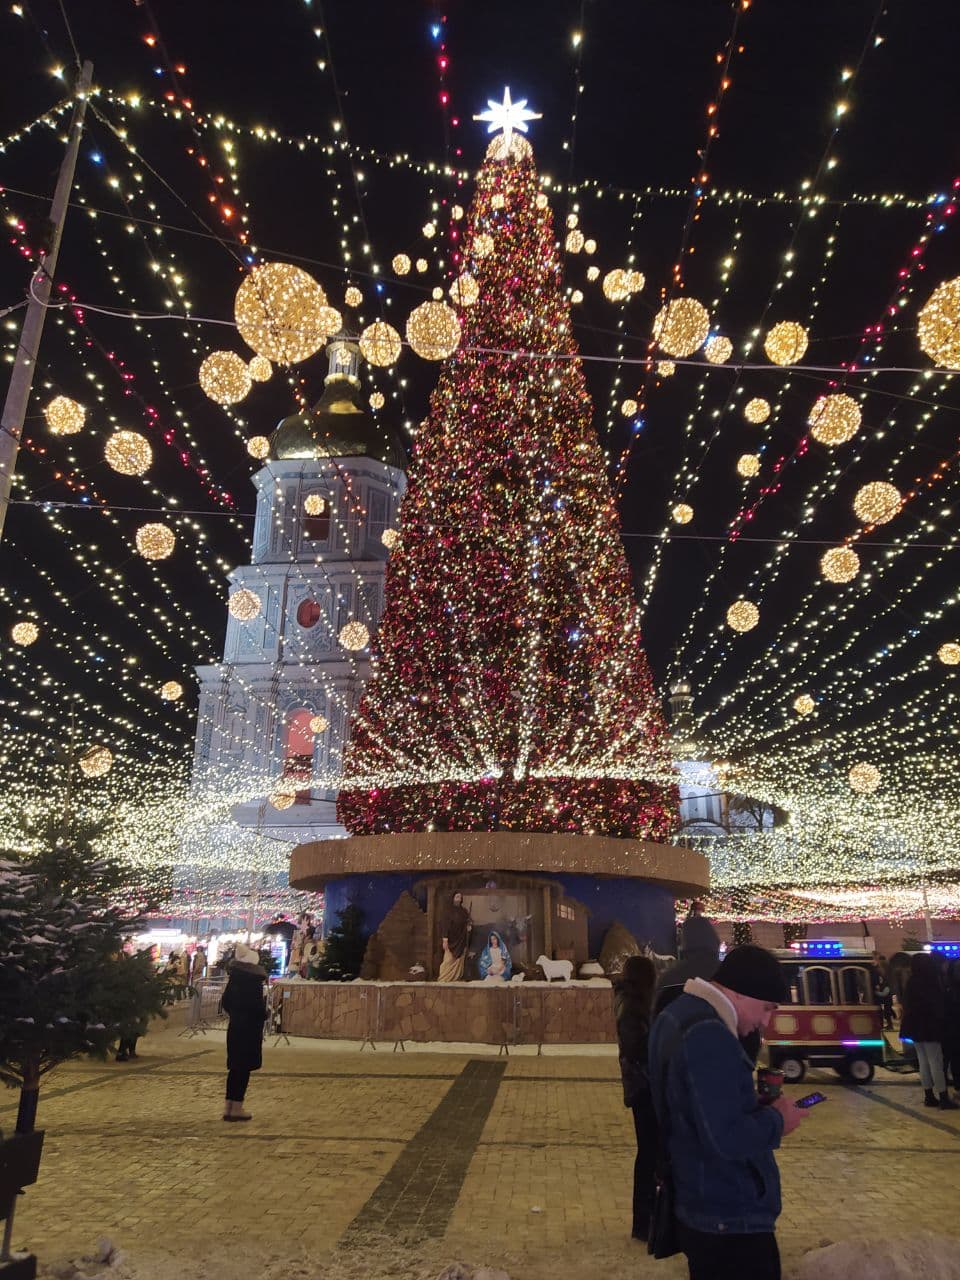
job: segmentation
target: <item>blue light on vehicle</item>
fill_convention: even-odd
[[[845,1047],[859,1047],[870,1046],[883,1047],[887,1043],[883,1040],[858,1040],[843,1040],[841,1044]]]
[[[924,945],[924,952],[939,954],[954,957],[960,957],[960,943],[956,942],[940,941],[929,943]]]
[[[805,955],[824,956],[843,956],[843,945],[840,941],[834,940],[821,939],[819,940],[802,940],[791,943],[791,948]]]

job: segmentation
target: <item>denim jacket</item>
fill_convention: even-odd
[[[649,1042],[649,1071],[655,1109],[667,1144],[675,1192],[675,1207],[678,1220],[693,1229],[709,1233],[752,1233],[773,1231],[781,1206],[779,1174],[773,1152],[780,1144],[784,1122],[777,1111],[759,1103],[754,1085],[752,1066],[740,1044],[712,1007],[703,999],[684,992],[654,1019]]]

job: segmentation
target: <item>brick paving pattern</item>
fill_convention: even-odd
[[[32,1248],[51,1269],[90,1252],[99,1236],[110,1236],[138,1280],[308,1277],[433,1277],[451,1260],[504,1267],[514,1280],[555,1280],[559,1271],[614,1280],[654,1275],[669,1280],[686,1274],[679,1261],[652,1264],[628,1237],[633,1126],[621,1100],[616,1058],[610,1050],[539,1057],[451,1052],[358,1052],[356,1046],[299,1041],[265,1049],[264,1070],[254,1075],[247,1101],[255,1120],[242,1126],[222,1124],[224,1041],[222,1030],[189,1041],[168,1029],[145,1038],[138,1063],[73,1063],[51,1076],[41,1097],[40,1122],[48,1133],[39,1183],[20,1201],[14,1244]],[[779,1233],[788,1278],[806,1249],[844,1238],[883,1240],[927,1230],[960,1237],[953,1189],[960,1180],[960,1114],[923,1110],[918,1079],[881,1073],[870,1086],[848,1090],[830,1072],[813,1072],[795,1094],[817,1087],[829,1095],[779,1153],[785,1203]],[[0,1126],[9,1131],[15,1115],[15,1093],[0,1095]]]

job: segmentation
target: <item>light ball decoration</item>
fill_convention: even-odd
[[[796,713],[801,716],[805,716],[813,712],[816,706],[814,698],[809,694],[804,693],[797,696],[793,703],[793,708]]]
[[[938,365],[947,369],[960,370],[960,276],[940,284],[919,312],[917,329],[920,348]]]
[[[602,289],[605,297],[610,301],[619,302],[628,299],[635,290],[632,279],[633,273],[620,268],[616,268],[606,273],[602,282]]]
[[[692,521],[694,513],[693,509],[689,504],[683,503],[679,503],[674,505],[671,511],[672,519],[678,524],[687,524]]]
[[[156,560],[168,558],[175,548],[176,540],[174,533],[165,525],[160,523],[149,523],[140,527],[136,533],[135,539],[137,550],[145,559]]]
[[[385,397],[382,392],[376,391],[369,396],[369,404],[375,411],[383,408],[386,402]]]
[[[145,437],[138,433],[121,429],[109,438],[105,446],[105,458],[110,467],[121,474],[136,476],[144,474],[152,462],[152,452],[150,444]]]
[[[896,487],[888,482],[876,481],[863,486],[855,496],[853,504],[854,512],[863,523],[884,524],[893,519],[902,506],[902,497]]]
[[[597,246],[596,240],[592,238],[587,238],[584,243],[584,252],[588,255],[592,255],[596,252]]]
[[[381,542],[388,550],[392,550],[398,540],[398,533],[396,529],[388,528],[383,531],[381,535]]]
[[[755,628],[759,621],[759,609],[753,602],[746,600],[739,600],[729,607],[726,614],[727,625],[732,629],[739,632],[746,632]]]
[[[39,638],[40,630],[39,626],[31,621],[21,621],[14,624],[11,629],[11,637],[14,643],[25,647],[31,645]]]
[[[535,204],[538,209],[546,209],[548,202],[548,198],[542,191],[536,195]]]
[[[415,266],[416,271],[421,274],[425,273],[428,269],[428,261],[423,257],[416,259]]]
[[[656,368],[658,375],[665,378],[673,376],[676,371],[676,365],[674,361],[670,360],[658,361]]]
[[[436,232],[436,225],[433,221],[429,221],[422,226],[422,233],[425,238],[432,239]]]
[[[634,399],[628,398],[621,402],[620,408],[621,414],[626,417],[632,417],[638,412],[638,402]]]
[[[228,610],[233,617],[241,622],[250,621],[258,616],[262,609],[262,603],[259,594],[245,587],[231,593],[228,600]]]
[[[323,329],[325,338],[336,334],[343,326],[343,318],[341,312],[330,306],[320,307],[318,313]]]
[[[307,271],[288,263],[270,262],[252,268],[239,287],[235,300],[235,319],[240,336],[257,353],[276,363],[289,364],[307,359],[322,346],[326,338],[341,326],[329,327],[333,310],[327,306],[327,298],[321,286]]]
[[[644,288],[645,282],[645,277],[642,272],[635,270],[629,270],[628,274],[630,286],[633,292],[639,292]]]
[[[362,623],[355,621],[346,623],[339,633],[338,639],[342,647],[349,651],[359,651],[366,647],[370,639],[369,629]]]
[[[379,367],[388,367],[396,363],[402,351],[402,341],[399,333],[389,322],[377,321],[363,329],[359,341],[360,352],[369,364]]]
[[[849,771],[848,780],[851,790],[859,794],[871,794],[879,788],[882,780],[882,775],[877,767],[864,761],[854,765]]]
[[[412,265],[410,257],[404,253],[400,253],[393,257],[391,265],[395,273],[399,275],[405,275],[409,273]]]
[[[760,459],[758,455],[747,453],[740,456],[736,465],[737,472],[744,477],[753,477],[760,473]]]
[[[579,214],[572,212],[566,216],[566,225],[568,229],[575,229],[579,224]]]
[[[322,515],[326,509],[326,499],[319,494],[312,493],[307,495],[304,501],[304,510],[307,515],[313,517]]]
[[[693,297],[681,297],[671,301],[656,314],[653,326],[653,337],[664,352],[673,357],[689,357],[703,345],[709,334],[709,316],[705,307]]]
[[[769,418],[771,411],[770,402],[760,397],[754,397],[744,405],[744,416],[748,422],[755,424],[761,424]]]
[[[107,747],[98,744],[89,748],[81,754],[78,760],[79,767],[84,776],[92,778],[105,776],[111,769],[113,762],[113,754]]]
[[[475,258],[482,259],[492,256],[494,251],[494,241],[491,234],[484,232],[474,235],[472,246],[472,253]]]
[[[221,405],[229,405],[242,401],[251,390],[251,377],[246,361],[236,353],[228,351],[215,351],[206,357],[200,366],[199,379],[201,388],[210,399]]]
[[[600,269],[594,263],[587,268],[586,276],[587,280],[592,282],[597,280],[600,274]]]
[[[450,214],[452,221],[458,221],[462,219],[464,215],[464,207],[458,204],[456,204],[451,207]]]
[[[574,254],[581,252],[585,243],[585,238],[582,232],[578,229],[574,228],[568,232],[565,241],[565,247],[568,252]]]
[[[572,304],[577,305],[583,302],[584,295],[580,289],[573,289],[570,294],[570,300]]]
[[[81,431],[85,423],[86,411],[82,405],[67,396],[57,395],[43,410],[48,427],[53,435],[71,435]]]
[[[441,301],[443,298],[443,289],[439,286],[435,286],[431,292],[431,296],[434,301]]]
[[[315,735],[319,735],[325,732],[329,726],[329,722],[327,718],[322,715],[317,715],[310,718],[309,723],[309,729]]]
[[[764,351],[772,363],[782,366],[794,364],[801,360],[807,349],[809,340],[806,329],[798,322],[790,321],[783,321],[774,325],[764,338]]]
[[[183,697],[184,691],[183,686],[177,681],[170,680],[163,683],[159,691],[161,699],[165,701],[178,701]]]
[[[811,435],[820,442],[831,446],[845,443],[855,436],[861,424],[861,411],[858,403],[851,396],[841,393],[820,396],[815,402],[808,418]]]
[[[269,802],[274,809],[282,811],[287,809],[293,806],[295,802],[295,794],[288,791],[276,791],[270,795]]]
[[[441,360],[447,358],[457,349],[461,337],[460,322],[456,311],[446,303],[431,300],[416,307],[408,318],[406,325],[406,337],[412,349],[422,358],[428,360]]]
[[[273,367],[271,361],[264,356],[256,355],[248,362],[247,368],[251,381],[260,383],[268,381],[272,377],[273,371]]]
[[[264,460],[270,455],[270,443],[268,438],[262,435],[258,435],[250,438],[247,443],[247,450],[249,455],[258,460]]]
[[[713,364],[723,364],[729,359],[733,352],[733,342],[728,338],[721,335],[715,335],[707,340],[704,346],[704,355],[707,361]]]
[[[479,285],[471,273],[463,272],[450,286],[449,294],[454,303],[462,307],[474,306],[479,297]]]
[[[960,644],[953,642],[948,642],[939,647],[937,654],[938,660],[943,664],[949,666],[960,665]]]
[[[820,564],[823,577],[829,581],[840,583],[848,582],[856,577],[860,569],[860,559],[856,551],[849,547],[837,547],[829,550],[821,557]]]
[[[345,290],[344,301],[345,305],[352,308],[356,308],[362,305],[363,299],[362,291],[354,286],[350,286]]]

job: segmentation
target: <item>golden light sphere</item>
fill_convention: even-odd
[[[597,246],[596,240],[592,238],[587,238],[584,243],[584,252],[588,255],[592,255],[596,252]]]
[[[295,794],[291,792],[277,791],[272,794],[269,798],[269,802],[276,810],[284,810],[293,806],[295,802]]]
[[[704,346],[704,355],[708,362],[715,364],[723,364],[729,359],[733,352],[733,343],[728,337],[716,335],[707,340]]]
[[[439,286],[435,286],[431,292],[431,296],[434,301],[439,301],[443,299],[443,289]]]
[[[705,307],[696,299],[689,297],[681,297],[671,301],[656,314],[653,326],[653,337],[667,354],[676,357],[686,357],[691,355],[703,345],[709,335],[709,316]]]
[[[645,282],[645,277],[642,272],[635,270],[628,270],[628,275],[630,286],[633,292],[639,292],[644,288]]]
[[[309,720],[309,727],[311,732],[316,735],[324,733],[329,726],[329,722],[327,718],[321,715],[316,715]]]
[[[383,393],[376,391],[369,396],[369,404],[375,411],[383,408],[386,402]]]
[[[247,443],[247,450],[250,455],[258,460],[264,460],[270,455],[270,443],[268,438],[262,435],[258,435],[250,438]]]
[[[100,745],[94,745],[86,750],[79,758],[78,762],[81,772],[87,777],[100,777],[106,775],[111,769],[113,762],[113,754],[107,747]]]
[[[750,400],[744,405],[744,416],[746,420],[754,424],[758,424],[762,423],[768,419],[770,415],[771,409],[770,403],[765,399],[757,397]]]
[[[406,253],[401,253],[394,256],[392,260],[392,267],[395,273],[399,275],[405,275],[409,273],[412,265],[410,257]]]
[[[635,290],[633,279],[633,273],[623,269],[617,268],[606,273],[603,278],[602,285],[603,293],[608,300],[616,302],[623,301],[630,297]]]
[[[583,248],[585,243],[585,238],[583,234],[580,230],[575,228],[569,231],[565,240],[565,247],[567,252],[575,254],[580,252]]]
[[[768,358],[775,364],[782,366],[794,364],[800,361],[807,349],[809,339],[806,329],[795,321],[782,321],[772,327],[764,341],[764,350]]]
[[[271,378],[273,371],[273,367],[269,359],[264,356],[258,355],[254,355],[248,363],[247,367],[251,380],[255,382],[266,382]]]
[[[861,412],[858,402],[848,395],[839,393],[819,397],[815,402],[808,418],[811,435],[820,442],[831,446],[845,443],[855,436],[861,423]]]
[[[381,535],[381,543],[389,550],[393,549],[398,540],[398,532],[394,529],[388,528],[383,531]]]
[[[135,539],[137,550],[144,558],[154,560],[168,558],[172,553],[176,544],[176,539],[174,534],[166,525],[158,523],[149,523],[142,526],[137,530]]]
[[[456,305],[467,307],[475,304],[479,296],[479,286],[473,275],[468,272],[464,272],[451,284],[449,292],[451,298]]]
[[[171,680],[164,683],[160,689],[160,696],[163,701],[179,701],[183,696],[184,691],[182,685],[175,681]]]
[[[262,605],[260,596],[252,590],[242,588],[230,594],[228,601],[228,610],[233,617],[240,621],[249,621],[255,618],[261,613]]]
[[[14,624],[11,629],[11,637],[14,643],[25,647],[31,645],[38,639],[40,632],[39,626],[31,621],[21,621]]]
[[[419,305],[409,316],[406,325],[406,337],[411,347],[421,358],[429,360],[441,360],[451,355],[458,347],[461,335],[459,319],[455,310],[447,304],[439,301],[430,301]]]
[[[570,294],[570,302],[575,305],[582,303],[584,297],[583,292],[579,289],[573,289]]]
[[[152,449],[146,438],[138,433],[126,430],[119,430],[110,437],[105,446],[105,458],[110,467],[121,474],[133,476],[142,475],[149,467],[152,461]]]
[[[342,647],[350,651],[360,651],[369,643],[370,636],[368,628],[360,622],[353,621],[346,624],[341,630],[338,638]]]
[[[307,359],[321,347],[329,334],[335,332],[340,323],[330,329],[331,318],[324,290],[307,271],[288,263],[272,262],[253,267],[239,287],[235,301],[235,318],[240,336],[257,353],[276,363],[289,364]]]
[[[739,474],[744,477],[753,477],[760,473],[760,460],[758,455],[747,453],[740,456],[737,462],[736,468]]]
[[[363,296],[361,290],[354,286],[350,286],[345,290],[344,301],[346,306],[353,308],[359,307],[363,301]]]
[[[811,695],[807,694],[801,694],[796,697],[793,703],[793,709],[799,715],[804,716],[812,713],[815,709],[815,701]]]
[[[739,632],[747,632],[756,627],[759,621],[759,608],[753,603],[746,600],[739,600],[729,607],[726,616],[727,625]]]
[[[876,791],[881,784],[882,778],[880,770],[871,764],[862,762],[853,766],[849,771],[848,778],[850,788],[855,792],[861,794],[870,794]]]
[[[330,306],[320,307],[318,314],[324,330],[324,336],[327,337],[334,335],[343,327],[343,320],[341,312]]]
[[[839,583],[847,582],[856,577],[860,569],[860,559],[856,551],[849,547],[839,547],[828,550],[821,558],[820,563],[821,571],[825,579]]]
[[[457,221],[461,220],[464,215],[464,209],[460,204],[456,204],[451,207],[450,215],[452,220]]]
[[[216,351],[207,356],[200,366],[199,375],[200,386],[210,399],[222,405],[234,404],[243,400],[251,389],[251,377],[246,361],[235,353],[227,351]]]
[[[422,233],[424,237],[429,239],[433,238],[436,232],[436,223],[430,221],[422,226]]]
[[[537,208],[542,209],[546,208],[548,203],[548,197],[543,193],[541,192],[536,195],[535,204]]]
[[[491,256],[494,251],[494,242],[493,237],[489,233],[481,232],[474,236],[472,247],[472,253],[474,257],[481,259]]]
[[[635,399],[627,398],[621,403],[620,408],[621,414],[626,417],[631,417],[637,413],[638,409],[638,403]]]
[[[75,434],[81,431],[84,425],[86,414],[85,408],[73,399],[63,395],[57,395],[43,410],[49,430],[56,435],[66,435]]]
[[[587,268],[586,277],[588,281],[594,281],[600,276],[600,269],[594,263]]]
[[[889,522],[899,512],[902,502],[901,493],[889,482],[878,481],[869,483],[861,488],[855,496],[853,504],[854,512],[861,521],[872,524],[883,524]]]
[[[656,368],[658,375],[664,378],[673,376],[676,371],[676,365],[674,361],[670,360],[658,361]]]
[[[379,367],[387,367],[395,364],[402,351],[402,344],[399,332],[391,325],[382,321],[376,321],[364,329],[360,336],[359,345],[361,354],[370,364]]]
[[[920,348],[938,365],[947,369],[960,370],[960,276],[940,284],[919,312],[917,329]]]
[[[680,503],[673,506],[671,511],[671,515],[674,521],[679,524],[688,524],[693,518],[694,512],[692,507],[685,503]]]
[[[418,273],[425,273],[428,269],[428,263],[426,259],[421,257],[416,260],[415,264],[415,268]]]
[[[322,496],[315,493],[308,494],[304,501],[304,510],[307,515],[312,517],[322,515],[326,509],[326,499]]]
[[[569,213],[566,218],[566,225],[568,229],[573,229],[577,227],[579,223],[579,217],[577,213]]]
[[[949,666],[960,665],[960,644],[953,642],[949,642],[941,645],[937,652],[937,656],[940,662]]]

